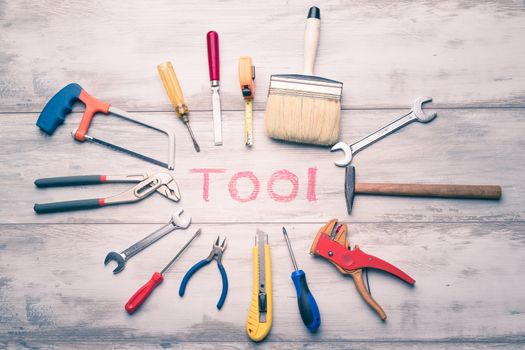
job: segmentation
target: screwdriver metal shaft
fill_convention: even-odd
[[[191,238],[180,250],[165,267],[161,270],[160,274],[163,275],[173,264],[186,249],[192,242],[195,238],[201,234],[201,229],[199,228],[196,232]]]
[[[189,120],[186,115],[184,119],[183,117],[183,121],[187,128],[193,143],[194,147],[197,152],[200,152],[200,147],[197,142],[195,138],[194,134],[191,128],[189,122]]]
[[[147,283],[142,286],[128,301],[125,305],[126,311],[130,314],[134,313],[144,302],[153,291],[164,279],[163,275],[174,263],[179,257],[183,253],[196,237],[200,235],[202,229],[198,229],[197,231],[190,239],[180,250],[166,266],[160,272],[155,272]]]
[[[320,313],[316,302],[308,287],[306,280],[306,276],[303,270],[299,270],[293,253],[286,229],[283,227],[282,229],[292,261],[295,270],[292,272],[291,277],[296,289],[299,311],[304,324],[310,331],[314,332],[319,328],[321,321]]]

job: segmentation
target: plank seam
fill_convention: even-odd
[[[354,224],[433,224],[513,224],[525,224],[525,220],[518,220],[514,221],[510,220],[506,221],[357,221],[341,220],[351,225]],[[12,226],[35,225],[43,226],[66,225],[84,225],[88,224],[93,225],[142,225],[165,224],[165,221],[139,222],[98,222],[89,221],[85,222],[76,222],[72,223],[64,222],[24,222],[0,223],[0,227],[5,226]],[[278,221],[229,222],[200,222],[192,221],[192,225],[253,225],[257,224],[266,225],[280,225],[284,224],[288,225],[299,224],[317,224],[322,225],[326,223],[326,221],[296,221],[292,222]]]
[[[440,106],[433,106],[429,109],[440,110],[504,110],[508,109],[513,110],[525,109],[525,105],[521,106],[466,106],[442,105]],[[343,111],[379,111],[402,110],[410,109],[408,105],[404,106],[370,107],[344,107],[340,109]],[[134,113],[173,113],[173,110],[138,110],[128,109],[127,112]],[[42,111],[0,111],[0,115],[34,114],[38,114]],[[206,113],[211,113],[213,110],[205,109],[192,109],[191,112]],[[222,109],[221,112],[244,112],[244,109]],[[257,109],[253,109],[254,112],[264,112],[266,109]],[[84,111],[74,111],[69,114],[82,114]]]

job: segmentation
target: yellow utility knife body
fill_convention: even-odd
[[[258,342],[263,340],[268,334],[272,326],[273,315],[272,308],[272,284],[271,277],[270,248],[268,242],[268,238],[267,234],[257,228],[256,241],[255,247],[252,249],[253,257],[253,286],[251,303],[248,318],[246,325],[247,333],[251,340]]]
[[[242,56],[239,61],[239,76],[241,92],[245,101],[245,113],[244,124],[245,144],[250,147],[253,146],[253,108],[254,90],[255,68],[252,64],[252,59],[248,56]]]

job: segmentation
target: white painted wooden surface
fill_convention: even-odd
[[[319,3],[323,20],[316,74],[344,81],[343,140],[352,142],[399,116],[418,95],[433,95],[439,118],[426,125],[416,123],[359,153],[355,158],[358,181],[501,184],[504,196],[499,202],[371,197],[356,197],[352,216],[347,216],[342,188],[344,171],[332,165],[342,154],[331,154],[327,149],[274,142],[263,135],[262,120],[269,74],[300,72],[304,18],[309,4],[298,1],[280,2],[207,1],[105,2],[0,1],[0,180],[3,188],[0,203],[0,348],[252,348],[243,330],[251,294],[251,249],[256,227],[268,232],[272,249],[275,320],[271,334],[259,348],[306,348],[365,349],[522,348],[525,341],[525,263],[523,170],[525,137],[525,63],[525,7],[521,1],[442,1],[438,2],[326,1]],[[36,189],[32,182],[39,177],[101,173],[116,174],[161,170],[156,167],[95,145],[74,143],[68,133],[79,124],[81,113],[72,113],[52,137],[45,137],[34,125],[39,111],[54,92],[73,80],[99,98],[174,129],[177,136],[176,174],[183,197],[179,205],[155,195],[137,204],[87,211],[38,216],[32,212],[32,203],[115,194],[128,185],[83,186],[76,188]],[[414,289],[384,273],[370,272],[372,292],[389,316],[383,324],[359,297],[351,281],[326,262],[306,254],[317,229],[332,216],[350,222],[350,241],[406,270],[418,281]],[[102,263],[107,251],[125,248],[164,223],[176,208],[184,208],[195,222],[187,232],[174,233],[130,260],[124,272],[115,277]],[[311,336],[301,323],[290,276],[291,264],[279,228],[287,225],[298,260],[320,305],[323,321],[320,332]],[[96,116],[92,133],[158,157],[165,157],[166,143],[162,136],[112,118]],[[224,108],[224,147],[213,147],[205,35],[210,28],[219,32],[221,49],[221,95]],[[184,126],[174,118],[154,66],[172,59],[192,112],[191,122],[203,151],[195,154]],[[220,292],[220,277],[214,265],[196,274],[182,300],[177,292],[183,273],[196,261],[206,256],[217,234],[228,235],[229,245],[224,260],[231,284],[223,311],[214,309]],[[249,54],[257,67],[255,112],[255,148],[247,151],[242,142],[242,103],[236,73],[238,56]],[[205,232],[168,273],[164,282],[136,315],[128,316],[122,307],[132,293],[169,260],[198,226]],[[274,171],[286,169],[299,176],[298,198],[288,203],[277,203],[267,193],[267,182]],[[257,199],[245,204],[233,200],[227,186],[234,173],[251,170],[262,183]],[[197,168],[226,169],[223,174],[211,174],[209,201],[202,200],[203,175],[190,172]],[[316,201],[306,200],[307,168],[317,168]],[[285,195],[290,189],[289,183],[277,182],[274,190]],[[248,182],[238,182],[241,197],[252,191]]]

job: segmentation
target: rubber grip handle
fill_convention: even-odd
[[[302,320],[305,325],[310,331],[314,332],[320,327],[321,319],[319,309],[317,304],[315,300],[308,287],[305,274],[303,270],[298,270],[291,273],[291,277],[294,283],[296,289],[298,305]]]
[[[143,303],[157,286],[163,281],[163,276],[159,272],[155,272],[152,276],[151,279],[138,290],[133,295],[128,301],[125,305],[126,311],[130,314],[134,313]]]
[[[209,263],[206,259],[203,259],[191,267],[184,276],[179,289],[179,296],[183,297],[185,292],[186,286],[193,274],[194,274],[201,268]]]
[[[96,198],[94,199],[89,199],[68,201],[56,202],[40,204],[35,204],[33,209],[36,213],[40,214],[58,212],[70,211],[87,209],[98,208],[105,205],[104,200]]]
[[[51,187],[72,186],[83,185],[100,184],[105,182],[105,175],[82,175],[80,176],[72,176],[58,177],[44,178],[36,179],[34,183],[36,187],[43,188]]]
[[[64,122],[66,115],[70,113],[75,102],[79,97],[82,90],[81,86],[75,83],[70,83],[55,94],[47,103],[40,114],[36,123],[37,126],[48,135],[52,135],[59,125]]]
[[[218,268],[219,270],[221,275],[223,288],[217,305],[217,309],[221,309],[225,301],[227,295],[228,289],[228,280],[226,272],[222,264],[218,264]]]
[[[207,50],[208,54],[209,74],[211,81],[220,81],[220,71],[219,48],[219,40],[218,33],[214,31],[209,31],[207,34]]]

